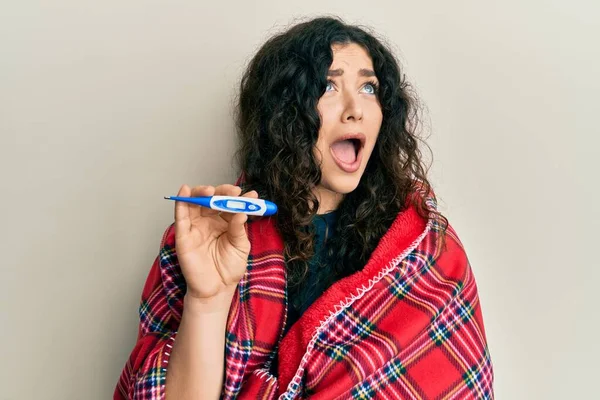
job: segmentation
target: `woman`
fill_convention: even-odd
[[[115,389],[115,399],[192,399],[357,398],[466,399],[493,398],[493,375],[474,278],[459,238],[436,208],[435,197],[428,182],[417,144],[416,102],[392,54],[371,34],[333,18],[319,18],[300,24],[268,40],[251,61],[243,77],[237,111],[240,178],[235,185],[180,187],[179,196],[239,195],[269,199],[280,207],[276,217],[247,219],[246,214],[227,214],[182,203],[175,204],[175,224],[168,228],[142,294],[138,341]]]

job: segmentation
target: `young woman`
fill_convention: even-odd
[[[222,213],[179,202],[175,204],[175,223],[167,229],[142,294],[138,340],[115,390],[116,399],[272,399],[276,398],[493,399],[493,373],[473,274],[459,237],[436,208],[436,198],[427,179],[416,136],[417,103],[392,53],[371,34],[334,18],[319,18],[297,25],[267,41],[253,58],[242,78],[237,114],[240,177],[236,185],[181,187],[178,196],[238,195],[271,200],[280,208],[275,216],[249,219],[245,214]]]

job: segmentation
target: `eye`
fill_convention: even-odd
[[[368,94],[376,94],[378,90],[378,86],[377,83],[373,82],[368,82],[363,86],[363,90]]]
[[[333,81],[329,81],[331,80],[327,81],[326,89],[325,90],[326,92],[334,90],[335,88]]]

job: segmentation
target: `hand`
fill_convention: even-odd
[[[239,281],[245,273],[250,247],[245,224],[248,218],[247,214],[221,212],[189,203],[176,201],[175,208],[175,221],[176,251],[179,263],[187,284],[187,295],[205,302],[226,292],[233,293]],[[194,197],[220,195],[241,196],[241,187],[226,184],[215,187],[211,186],[199,186],[192,188],[184,184],[178,192],[178,196]],[[242,197],[258,198],[257,191],[250,191]]]

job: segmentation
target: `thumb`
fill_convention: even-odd
[[[228,226],[227,236],[231,244],[237,248],[246,247],[248,239],[245,224],[248,218],[248,215],[243,213],[238,213],[233,216]]]
[[[190,216],[189,207],[185,202],[176,201],[174,208],[174,216],[176,228],[176,232],[188,232],[190,229],[191,221]],[[191,193],[191,190],[189,186],[184,184],[181,187],[177,195],[183,197],[189,197]]]

